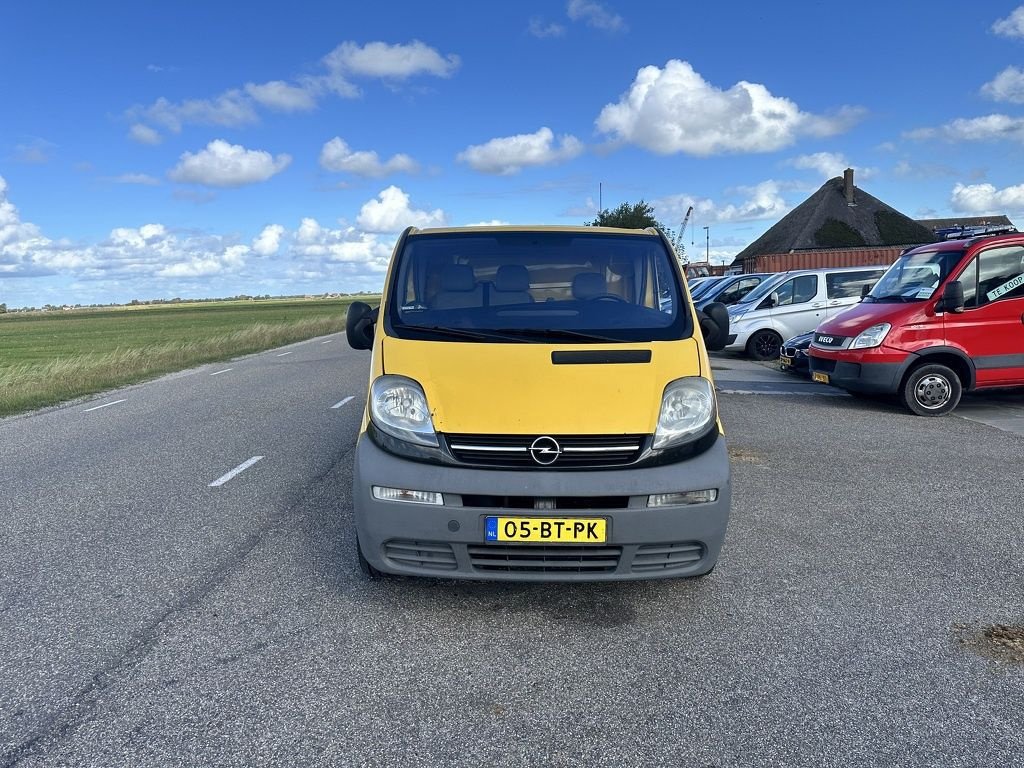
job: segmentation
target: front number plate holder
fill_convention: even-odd
[[[485,541],[501,543],[562,544],[603,544],[607,542],[608,518],[598,517],[574,518],[567,517],[559,518],[512,516],[487,516],[485,520]]]

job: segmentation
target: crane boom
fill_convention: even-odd
[[[685,265],[687,262],[685,255],[684,234],[693,211],[693,207],[691,204],[688,208],[683,219],[679,230],[672,242],[677,254],[677,256],[681,264]]]

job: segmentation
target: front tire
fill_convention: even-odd
[[[381,572],[372,566],[362,553],[361,546],[357,537],[356,544],[359,568],[364,577],[369,578],[373,578],[381,576]]]
[[[901,400],[910,411],[920,416],[940,416],[951,412],[958,404],[962,395],[962,384],[955,371],[941,364],[925,364],[911,371],[904,382],[901,392]]]
[[[779,358],[783,339],[779,334],[771,330],[763,329],[753,334],[748,341],[746,347],[747,354],[752,358],[759,361],[775,360]]]

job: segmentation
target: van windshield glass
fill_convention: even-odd
[[[548,231],[539,232],[501,231],[409,235],[392,269],[387,320],[389,332],[399,337],[442,341],[543,342],[581,343],[592,342],[669,340],[689,337],[693,331],[689,313],[682,304],[680,276],[672,257],[658,236]]]
[[[918,252],[902,256],[889,268],[866,297],[864,301],[889,302],[893,301],[906,302],[924,301],[931,298],[937,288],[963,256],[963,250],[950,250]]]

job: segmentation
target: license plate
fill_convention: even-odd
[[[829,384],[830,380],[829,375],[824,373],[818,372],[813,372],[812,377],[814,381],[826,384]]]
[[[605,543],[607,538],[607,518],[557,518],[492,516],[486,518],[485,531],[485,540],[496,542],[563,543],[572,544],[596,544]]]
[[[788,357],[780,357],[780,363],[782,367],[788,367],[792,365],[792,359]]]

